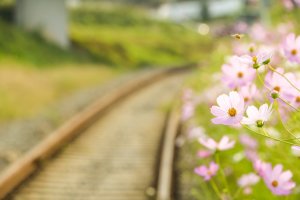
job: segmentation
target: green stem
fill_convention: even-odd
[[[262,134],[256,131],[249,128],[248,126],[242,125],[243,127],[249,130],[254,133],[258,134],[258,135],[266,137],[270,139],[274,139],[273,140],[281,142],[287,144],[292,145],[296,145],[295,143],[289,142],[285,140],[280,140],[282,139],[275,138],[267,134]],[[263,128],[264,133],[268,133],[264,130]]]
[[[300,138],[300,137],[294,137],[296,138],[291,138],[283,139],[283,141],[288,141],[299,140]],[[298,146],[299,146],[299,145],[298,144]]]
[[[242,190],[244,188],[240,187],[239,187],[237,191],[235,193],[233,197],[233,200],[237,198]]]
[[[256,69],[256,72],[259,82],[265,87],[264,81],[262,79],[259,72],[258,73],[258,69]],[[265,102],[266,101],[268,101],[268,98],[266,94],[264,93]]]
[[[221,194],[216,184],[213,179],[213,177],[210,181],[210,182],[212,186],[212,187],[217,195],[221,200],[223,199]]]
[[[293,106],[288,102],[279,96],[278,98],[282,101],[293,109],[298,112],[300,111],[299,109]]]
[[[215,157],[216,155],[216,161],[219,166],[220,171],[223,181],[225,185],[226,193],[227,191],[230,196],[231,197],[232,197],[229,186],[227,181],[226,176],[223,169],[220,161],[219,152],[216,152]]]
[[[299,143],[300,141],[299,137],[298,139],[297,137],[293,132],[289,130],[289,129],[285,124],[282,119],[281,115],[278,108],[278,104],[276,102],[275,107],[276,112],[277,110],[278,117],[280,121],[281,124],[286,131],[296,140],[298,140]]]
[[[267,90],[271,93],[273,92],[270,88],[265,85],[259,73],[257,71],[257,75],[260,81]],[[286,104],[292,108],[296,111],[299,112],[300,110],[291,105],[291,104],[279,96],[278,98]]]
[[[298,88],[296,87],[298,86],[296,86],[283,74],[277,71],[269,64],[270,65],[267,65],[269,69],[275,73],[276,73],[281,76],[293,87],[299,92],[300,92],[300,89]]]

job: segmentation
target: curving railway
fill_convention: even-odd
[[[151,199],[168,200],[172,198],[172,164],[174,153],[174,139],[176,135],[179,122],[178,106],[169,106],[178,96],[185,76],[195,65],[149,72],[127,83],[101,98],[71,119],[65,124],[8,168],[0,177],[0,198],[5,199],[28,200],[92,200],[96,199],[105,200],[146,200]]]

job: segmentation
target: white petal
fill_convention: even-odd
[[[216,150],[217,146],[217,144],[213,139],[209,138],[206,140],[202,138],[200,138],[199,141],[202,145],[211,150]]]
[[[215,116],[226,116],[227,114],[227,112],[219,107],[217,106],[212,106],[211,109],[211,113]]]
[[[256,121],[256,120],[259,116],[259,112],[257,108],[254,106],[249,106],[247,109],[246,113],[247,113],[248,118],[252,118],[251,119]]]
[[[219,142],[218,147],[220,149],[228,143],[229,139],[227,136],[223,136]]]
[[[231,107],[235,108],[239,107],[239,105],[241,98],[239,94],[235,91],[233,91],[229,93],[229,97],[231,105]]]
[[[263,104],[259,109],[260,119],[265,120],[263,121],[267,121],[271,115],[272,113],[272,109],[271,105],[269,108],[267,104]]]
[[[219,105],[221,109],[228,110],[231,106],[230,101],[228,95],[223,94],[219,96],[218,96],[217,100],[217,104]]]
[[[240,122],[243,124],[248,125],[252,125],[256,124],[256,121],[251,118],[243,117],[242,121]]]
[[[281,182],[286,182],[291,179],[292,175],[291,171],[287,170],[289,171],[286,171],[281,174],[280,173],[279,180]]]

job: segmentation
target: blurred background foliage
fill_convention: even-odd
[[[196,61],[211,47],[211,39],[207,36],[201,36],[194,30],[186,26],[165,21],[160,21],[152,19],[139,9],[130,7],[98,8],[82,8],[71,11],[71,23],[70,34],[72,42],[75,47],[89,52],[92,57],[98,61],[111,65],[135,68],[158,65],[177,64]]]
[[[198,60],[205,51],[209,47],[211,42],[209,37],[201,37],[195,30],[180,24],[176,24],[171,22],[155,20],[146,15],[144,9],[138,7],[120,6],[104,6],[82,7],[71,10],[69,18],[70,23],[69,34],[72,45],[71,50],[63,50],[52,44],[46,41],[36,33],[28,33],[13,25],[7,22],[11,18],[10,14],[3,14],[0,23],[1,32],[0,35],[0,59],[11,59],[27,63],[32,64],[38,67],[52,66],[56,63],[67,62],[91,62],[105,64],[112,66],[124,68],[137,68],[152,65],[157,65],[181,63]],[[9,6],[4,6],[6,10],[13,9]]]
[[[128,71],[148,67],[157,67],[191,62],[205,59],[213,47],[212,37],[199,35],[194,27],[195,22],[181,23],[154,19],[149,13],[150,8],[160,3],[160,1],[142,1],[137,5],[135,1],[129,1],[133,4],[124,3],[115,5],[110,2],[101,4],[97,1],[91,1],[87,4],[74,9],[69,9],[69,36],[71,43],[71,48],[63,49],[44,39],[38,32],[28,32],[14,24],[14,12],[15,0],[0,0],[0,6],[0,111],[0,122],[5,122],[16,119],[34,116],[51,104],[77,91],[97,85],[103,84],[112,78]]]
[[[176,65],[184,63],[202,61],[209,67],[211,62],[216,59],[215,49],[220,40],[228,39],[232,26],[239,20],[254,18],[258,11],[254,9],[243,10],[230,16],[217,17],[207,22],[200,17],[178,22],[169,20],[158,19],[154,11],[164,3],[170,2],[165,0],[116,0],[112,1],[98,0],[81,0],[85,3],[75,8],[69,8],[69,24],[68,29],[71,47],[67,49],[61,48],[43,38],[38,32],[28,32],[14,24],[14,0],[0,0],[0,74],[2,78],[0,82],[0,122],[31,116],[42,110],[45,106],[55,102],[64,97],[82,89],[105,83],[110,79],[123,73],[143,68]],[[278,0],[271,0],[271,7],[272,24],[283,21],[297,18],[299,14],[293,11],[286,11],[278,4]],[[210,34],[198,34],[199,23],[209,28]],[[16,104],[21,98],[22,102]]]

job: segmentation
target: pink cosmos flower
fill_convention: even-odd
[[[295,30],[294,24],[290,21],[288,22],[286,22],[278,24],[276,28],[276,32],[279,34],[279,38],[282,40],[286,38],[286,37],[289,33],[293,32],[294,28]],[[300,0],[298,0],[299,1],[300,3]],[[287,0],[289,1],[291,0]]]
[[[252,39],[256,41],[263,42],[263,43],[270,42],[270,41],[272,38],[273,32],[272,34],[265,28],[267,27],[260,23],[257,23],[253,24],[250,30],[249,34]]]
[[[203,165],[199,167],[195,168],[194,172],[198,175],[204,178],[205,182],[206,181],[210,180],[213,176],[215,176],[219,168],[219,167],[215,162],[211,162],[209,166],[208,167],[204,165]]]
[[[257,141],[249,135],[247,134],[241,134],[239,137],[239,139],[242,145],[244,145],[246,148],[251,149],[256,149],[258,145]]]
[[[248,55],[252,56],[256,48],[256,45],[255,44],[251,44],[241,43],[239,40],[238,42],[234,41],[233,44],[233,54],[239,56]]]
[[[242,120],[244,111],[244,99],[237,92],[233,91],[229,93],[229,95],[224,94],[220,95],[217,99],[217,102],[218,106],[212,106],[211,109],[211,113],[216,117],[212,119],[212,123],[217,124],[232,125],[236,125]]]
[[[280,75],[274,72],[270,72],[266,75],[265,80],[265,85],[271,90],[272,90],[277,93],[282,98],[286,100],[286,96],[289,95],[291,89],[291,85],[289,84],[287,80]],[[284,70],[281,68],[277,68],[276,70],[277,72],[282,74],[287,78],[290,80],[295,80],[295,78],[293,74],[291,73],[284,73]]]
[[[283,97],[285,98],[283,99],[287,99],[290,104],[294,107],[299,108],[300,106],[300,92],[296,89],[293,87],[291,86],[285,90],[287,91],[285,92]],[[292,79],[294,78],[290,78],[290,81],[298,88],[300,88],[300,80],[296,80],[296,78],[295,77],[293,81]]]
[[[272,106],[273,105],[269,106],[266,104],[261,105],[258,110],[255,106],[250,106],[248,107],[246,112],[248,117],[244,117],[242,121],[241,122],[242,124],[251,125],[255,125],[258,127],[262,127],[266,121],[268,121],[272,113]]]
[[[254,161],[253,166],[255,170],[260,177],[264,177],[265,175],[265,171],[271,167],[272,167],[270,163],[263,162],[263,161],[258,159]]]
[[[246,33],[248,28],[248,24],[246,22],[242,21],[239,21],[235,23],[234,28],[234,32],[241,33]]]
[[[246,105],[250,103],[251,103],[251,102],[257,95],[257,89],[255,85],[251,84],[244,86],[239,89],[239,93],[244,99],[244,101]]]
[[[250,174],[245,174],[241,176],[238,180],[238,185],[241,187],[245,187],[255,185],[257,182],[258,184],[259,179],[260,179],[258,175],[257,177],[257,175],[253,173],[248,173]]]
[[[195,111],[195,107],[194,103],[190,102],[187,102],[183,104],[181,116],[182,121],[185,121],[189,119],[193,116]]]
[[[282,45],[283,51],[287,59],[291,62],[293,62],[300,63],[300,36],[296,37],[295,34],[291,33],[286,37]]]
[[[282,2],[284,6],[287,10],[291,10],[295,8],[296,7],[300,7],[300,0],[282,0]]]
[[[282,2],[284,6],[287,10],[292,10],[294,8],[294,4],[293,4],[292,0],[282,0]]]
[[[205,137],[206,135],[205,133],[205,129],[203,127],[197,126],[199,127],[190,127],[188,131],[188,138],[190,139],[194,139],[198,138],[197,139],[201,137]]]
[[[243,193],[246,195],[250,195],[252,192],[252,188],[250,187],[246,187],[245,189],[244,187]]]
[[[235,141],[230,141],[228,136],[223,136],[219,142],[217,142],[211,138],[206,139],[200,138],[199,141],[202,145],[213,151],[219,150],[220,151],[227,150],[233,148],[235,144]]]
[[[236,56],[233,56],[229,61],[229,63],[222,66],[222,71],[223,73],[222,80],[229,88],[233,89],[238,88],[245,85],[251,84],[255,78],[256,72],[252,67],[250,63],[244,58]]]
[[[183,90],[182,96],[182,100],[183,102],[192,101],[194,96],[194,93],[192,89],[188,88],[187,88]]]
[[[257,52],[252,55],[253,56],[245,55],[241,57],[246,60],[244,61],[246,62],[250,63],[250,64],[253,68],[258,69],[260,66],[270,63],[272,55],[272,53],[270,52],[266,52],[260,51],[262,52]]]
[[[263,177],[264,181],[267,186],[272,192],[273,194],[278,195],[288,195],[290,194],[292,189],[295,187],[295,184],[292,180],[291,182],[292,175],[291,171],[284,171],[283,173],[282,165],[278,164],[273,169],[269,164],[267,167],[264,172],[264,176]]]
[[[206,158],[211,156],[212,154],[212,152],[207,150],[201,150],[197,152],[197,156],[200,158]]]
[[[259,159],[259,157],[256,150],[252,149],[246,149],[245,151],[245,155],[248,160],[254,162]]]

